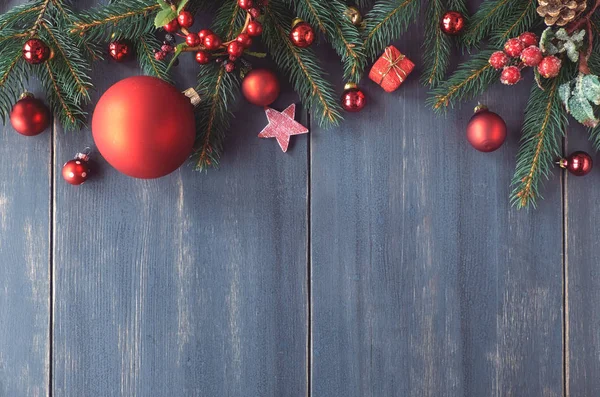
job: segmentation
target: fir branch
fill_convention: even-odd
[[[493,29],[491,34],[492,38],[492,42],[499,46],[503,46],[508,39],[519,36],[523,32],[531,30],[534,25],[540,22],[536,9],[537,5],[537,0],[520,0],[511,10],[510,15],[503,19],[501,24],[497,28]]]
[[[245,11],[238,6],[237,1],[233,1],[229,2],[226,2],[221,6],[217,12],[211,29],[218,35],[223,38],[225,42],[233,39],[241,30],[244,24],[246,15]]]
[[[72,38],[77,46],[84,49],[87,58],[90,62],[103,59],[101,50],[95,42],[87,42],[84,37],[80,35],[71,35]],[[64,4],[60,1],[54,1],[54,6],[58,11],[57,20],[60,20],[60,25],[70,27],[72,26],[76,19],[75,14],[72,9]]]
[[[432,107],[435,111],[445,111],[450,107],[454,107],[456,102],[469,99],[484,92],[490,85],[498,80],[500,72],[492,68],[489,64],[489,58],[494,51],[487,50],[480,53],[461,65],[455,73],[451,75],[449,79],[445,81],[431,92],[432,96],[427,99],[427,104]]]
[[[495,27],[504,25],[508,23],[510,25],[515,22],[518,17],[514,17],[514,10],[518,9],[523,0],[485,0],[471,19],[467,32],[462,37],[462,42],[470,47],[478,45],[482,41],[490,34]]]
[[[42,10],[44,2],[41,0],[13,7],[5,13],[0,15],[0,36],[4,36],[2,30],[9,28],[19,29],[25,26],[32,27],[39,13]]]
[[[341,119],[341,109],[332,87],[328,80],[324,78],[324,70],[319,66],[317,57],[311,49],[302,49],[295,46],[288,40],[292,18],[288,10],[279,3],[271,1],[266,8],[263,40],[276,64],[289,75],[292,84],[295,90],[300,96],[304,105],[316,115],[320,125],[327,127],[338,124]]]
[[[355,0],[354,3],[361,9],[368,9],[372,8],[375,1],[376,0]]]
[[[439,21],[448,8],[444,0],[431,0],[426,11],[426,20],[425,37],[423,47],[423,60],[425,68],[421,78],[423,84],[433,87],[443,80],[449,63],[451,42],[449,37],[443,33],[439,26]]]
[[[372,60],[379,56],[383,51],[392,41],[400,36],[408,27],[410,23],[416,21],[418,16],[421,2],[420,0],[378,0],[370,12],[366,15],[366,23],[364,47],[367,57]]]
[[[139,37],[135,44],[135,50],[140,67],[143,73],[146,75],[158,77],[167,81],[171,81],[167,68],[167,62],[156,60],[153,51],[154,48],[159,48],[161,44],[154,34],[149,33]]]
[[[27,65],[22,59],[22,42],[16,41],[8,41],[0,47],[0,116],[5,124],[13,106],[23,92],[24,88],[23,82],[28,79],[29,73],[29,69]]]

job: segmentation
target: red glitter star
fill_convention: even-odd
[[[303,126],[295,120],[295,104],[292,104],[282,112],[279,112],[271,108],[265,108],[266,115],[268,119],[269,123],[258,136],[261,138],[276,138],[283,152],[287,152],[291,136],[294,135],[304,134],[310,132],[307,128]]]

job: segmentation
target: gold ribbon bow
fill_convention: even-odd
[[[389,73],[393,70],[396,75],[401,83],[405,80],[408,74],[400,65],[400,62],[405,59],[405,54],[404,56],[401,52],[396,59],[393,59],[393,52],[391,48],[387,47],[384,52],[383,59],[389,63],[387,70],[381,74],[381,79],[379,83],[381,86],[381,84]]]

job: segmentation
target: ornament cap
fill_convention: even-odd
[[[568,167],[568,160],[564,158],[562,158],[556,163],[558,164],[560,168],[565,169]]]
[[[20,95],[19,100],[21,100],[25,98],[35,98],[34,94],[30,92],[26,91],[25,91]]]
[[[352,82],[349,82],[345,84],[344,89],[345,90],[355,89],[359,87],[358,86],[356,83]]]
[[[200,103],[201,102],[201,98],[198,92],[193,88],[189,88],[184,91],[183,92],[184,95],[190,99],[190,103],[191,103],[193,107],[197,107]]]
[[[89,147],[80,152],[75,155],[75,159],[85,161],[83,162],[88,162],[90,158],[91,150]]]
[[[300,23],[305,22],[300,18],[295,18],[292,22],[292,28],[299,24]]]
[[[474,109],[474,113],[478,113],[482,111],[487,111],[488,109],[488,107],[487,106],[480,103],[478,103],[478,104]]]

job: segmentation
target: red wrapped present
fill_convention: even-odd
[[[415,67],[414,63],[403,54],[399,50],[393,46],[389,46],[385,50],[384,54],[375,62],[369,74],[369,78],[375,82],[388,92],[392,92],[398,89]]]

